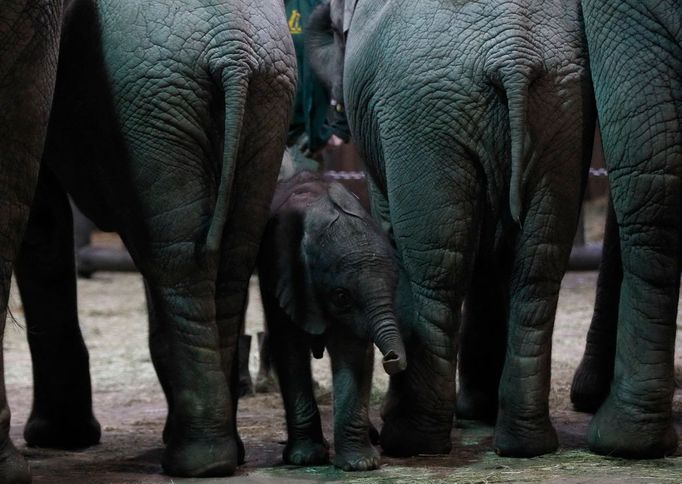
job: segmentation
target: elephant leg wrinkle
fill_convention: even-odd
[[[623,276],[618,227],[611,197],[609,196],[608,208],[605,229],[602,258],[600,263],[594,311],[587,337],[585,351],[572,380],[570,397],[575,409],[582,412],[595,413],[607,398],[613,377],[616,348],[616,339],[618,319],[618,310]]]
[[[152,302],[154,318],[160,327],[155,329],[158,347],[167,347],[166,354],[157,350],[151,353],[160,378],[169,394],[169,412],[165,432],[167,441],[162,460],[164,471],[170,475],[214,477],[233,473],[238,463],[239,446],[234,430],[232,405],[225,405],[221,402],[232,402],[231,395],[218,346],[218,328],[214,320],[215,308],[213,284],[200,280],[170,288],[163,288],[150,285],[149,292]]]
[[[673,425],[674,357],[680,283],[682,235],[682,34],[682,3],[675,0],[583,0],[585,31],[590,51],[590,63],[612,201],[600,271],[596,304],[582,364],[575,376],[575,384],[591,380],[592,388],[576,387],[574,402],[597,410],[588,430],[588,446],[597,453],[634,458],[657,458],[674,453],[679,440]],[[606,397],[600,407],[598,399]]]
[[[404,373],[391,377],[388,391],[384,399],[381,413],[383,424],[380,434],[380,440],[383,451],[388,455],[398,457],[407,457],[421,454],[436,455],[449,454],[452,448],[451,435],[455,399],[454,390],[454,365],[449,369],[451,378],[445,378],[439,374],[438,378],[430,377],[438,387],[432,388],[433,381],[426,385],[422,375],[431,375],[431,365],[444,364],[432,355],[428,358],[421,354],[428,350],[415,348],[407,341],[407,356],[409,363],[407,369]],[[434,407],[439,401],[441,406]]]
[[[588,429],[588,446],[597,453],[634,458],[655,458],[673,454],[677,447],[678,439],[672,420],[672,400],[674,392],[674,346],[676,331],[675,319],[679,297],[679,269],[671,259],[664,269],[648,262],[644,264],[634,254],[640,248],[634,249],[622,243],[623,277],[620,289],[621,293],[613,377],[607,398],[597,411]],[[659,254],[661,261],[678,254]],[[640,242],[651,236],[655,233],[649,231],[646,236],[641,236]],[[658,244],[648,241],[650,247]]]
[[[10,439],[10,410],[7,402],[4,375],[3,337],[8,310],[8,302],[13,264],[17,260],[23,235],[28,221],[40,166],[56,78],[60,37],[60,21],[62,17],[62,0],[33,2],[22,0],[0,0],[0,27],[2,42],[0,49],[0,138],[0,482],[17,484],[31,482],[31,473],[27,462]]]
[[[572,190],[555,190],[549,195],[542,190],[542,185],[552,180],[542,180],[539,188],[531,198],[525,223],[515,238],[509,285],[509,315],[507,321],[507,350],[499,387],[499,406],[494,439],[494,446],[497,453],[505,456],[528,457],[556,451],[558,444],[557,434],[550,421],[548,400],[550,388],[552,334],[561,280],[566,269],[575,227],[564,223],[561,212],[566,206],[578,207],[580,193]],[[579,166],[565,165],[567,170],[575,177],[579,171]],[[543,217],[546,213],[554,216]]]

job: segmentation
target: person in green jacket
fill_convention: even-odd
[[[285,0],[286,12],[290,32],[292,36],[295,48],[298,66],[298,86],[295,100],[294,113],[290,125],[287,145],[292,159],[295,171],[305,169],[318,170],[321,159],[321,152],[328,143],[332,137],[332,128],[328,122],[328,118],[330,102],[329,97],[322,83],[317,79],[310,66],[304,48],[304,26],[313,10],[324,1],[320,0]]]

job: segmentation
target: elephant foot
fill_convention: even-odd
[[[492,392],[487,392],[481,389],[476,389],[463,386],[458,393],[456,403],[455,412],[458,419],[473,420],[477,420],[492,423],[496,422],[498,402],[496,389]]]
[[[557,434],[548,417],[537,422],[525,420],[524,421],[508,422],[500,421],[496,424],[494,438],[494,448],[496,453],[501,456],[514,457],[532,457],[555,452],[558,447],[558,439]]]
[[[379,454],[375,448],[371,445],[369,446],[351,450],[337,450],[333,462],[335,466],[345,471],[365,471],[377,469],[380,461]]]
[[[171,442],[165,449],[162,459],[162,466],[165,473],[172,476],[185,477],[222,477],[234,474],[238,461],[238,446],[235,438],[223,437],[210,440],[194,440],[175,443]]]
[[[169,412],[169,414],[166,419],[162,435],[163,443],[167,445],[171,440],[172,428],[172,419]],[[237,465],[241,465],[245,463],[245,448],[242,439],[237,432],[236,440],[237,446]]]
[[[24,437],[27,444],[32,447],[41,447],[67,449],[82,448],[98,444],[101,436],[101,428],[99,423],[90,411],[89,414],[82,417],[69,416],[65,417],[46,417],[33,413],[30,417],[24,429]]]
[[[427,425],[418,422],[413,418],[401,415],[386,418],[381,431],[380,438],[381,445],[385,454],[396,457],[406,457],[423,454],[432,455],[441,455],[450,453],[452,446],[450,436],[452,422],[444,422],[441,426]]]
[[[11,441],[7,439],[5,444],[0,451],[0,482],[16,484],[31,483],[31,475],[29,465],[21,453],[20,454]]]
[[[678,437],[670,419],[665,417],[653,418],[651,414],[640,413],[636,416],[637,408],[617,402],[615,398],[610,395],[594,416],[589,426],[587,439],[589,447],[594,453],[630,458],[660,458],[674,453],[678,443]]]
[[[285,448],[283,455],[283,459],[286,464],[301,466],[309,466],[327,464],[329,461],[329,450],[327,442],[318,442],[307,439],[300,439],[294,440],[290,439]]]
[[[590,413],[595,413],[606,399],[609,393],[612,372],[609,367],[604,364],[599,362],[596,358],[585,355],[582,360],[574,375],[571,387],[570,398],[576,411]]]

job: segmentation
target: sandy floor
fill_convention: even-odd
[[[682,482],[682,452],[671,458],[649,461],[631,461],[595,456],[586,451],[584,436],[589,416],[571,411],[568,396],[571,377],[581,355],[594,297],[596,273],[569,273],[563,283],[555,330],[551,401],[552,418],[559,432],[561,450],[556,454],[530,459],[499,458],[491,450],[492,428],[467,422],[460,424],[453,432],[454,449],[449,456],[406,459],[384,459],[382,469],[369,473],[346,474],[329,466],[303,469],[281,465],[281,454],[285,437],[283,411],[278,394],[250,396],[240,402],[239,427],[247,449],[247,462],[230,482],[260,482],[274,480],[281,482],[355,480],[397,482],[570,482]],[[25,448],[21,435],[30,407],[32,389],[30,359],[25,339],[20,301],[15,291],[11,298],[11,307],[17,322],[8,324],[5,340],[6,382],[12,412],[12,437],[30,461],[36,482],[171,482],[170,478],[160,475],[161,432],[165,416],[165,404],[148,353],[144,293],[139,275],[99,273],[90,280],[79,280],[81,322],[91,359],[95,411],[103,428],[102,444],[78,453]],[[248,315],[248,333],[255,334],[263,325],[256,287],[254,283]],[[372,412],[375,424],[379,425],[378,409],[381,395],[386,385],[386,376],[377,364]],[[314,371],[323,391],[329,389],[328,361],[322,360],[314,363]],[[321,406],[327,437],[331,439],[331,407],[328,403]],[[675,403],[678,432],[682,430],[682,394],[677,393]],[[250,363],[253,376],[258,365],[255,341]],[[678,339],[677,366],[682,367],[681,343]],[[587,239],[595,240],[600,236],[591,231]]]

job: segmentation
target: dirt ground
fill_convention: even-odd
[[[567,482],[682,482],[682,450],[670,458],[647,461],[630,461],[593,455],[586,450],[585,433],[590,416],[574,412],[570,407],[569,390],[572,374],[580,359],[593,302],[596,272],[568,273],[562,285],[554,337],[551,401],[552,419],[559,433],[561,449],[555,454],[531,459],[500,458],[492,452],[492,428],[471,422],[459,422],[453,432],[453,451],[447,456],[400,459],[384,458],[381,470],[364,473],[344,473],[330,466],[299,468],[282,465],[281,455],[285,438],[284,416],[279,394],[256,395],[243,399],[240,404],[238,425],[247,450],[246,463],[229,482],[298,482],[321,481],[393,482]],[[8,324],[5,339],[5,365],[7,389],[12,413],[12,437],[31,464],[35,482],[103,483],[107,482],[186,482],[199,480],[171,479],[162,475],[159,463],[162,449],[161,434],[165,416],[165,403],[151,363],[147,346],[146,316],[143,287],[139,275],[98,273],[92,279],[78,281],[81,323],[90,354],[95,412],[103,428],[102,444],[85,450],[72,452],[27,448],[23,442],[22,431],[30,409],[32,390],[30,358],[26,344],[21,305],[15,290],[11,297],[11,308],[17,322]],[[314,372],[325,394],[321,408],[327,437],[331,442],[330,378],[328,360],[314,361]],[[247,332],[254,335],[263,325],[256,283],[252,281],[251,300],[247,317]],[[387,381],[377,358],[371,418],[380,426],[379,406]],[[678,391],[675,398],[675,415],[678,432],[682,431],[682,392]],[[587,228],[587,241],[598,240],[600,233],[596,223],[590,221]],[[258,365],[255,337],[249,365],[254,376]],[[590,220],[602,215],[604,203],[591,206]],[[681,343],[678,337],[676,365],[682,367]],[[200,482],[226,482],[225,478]]]

